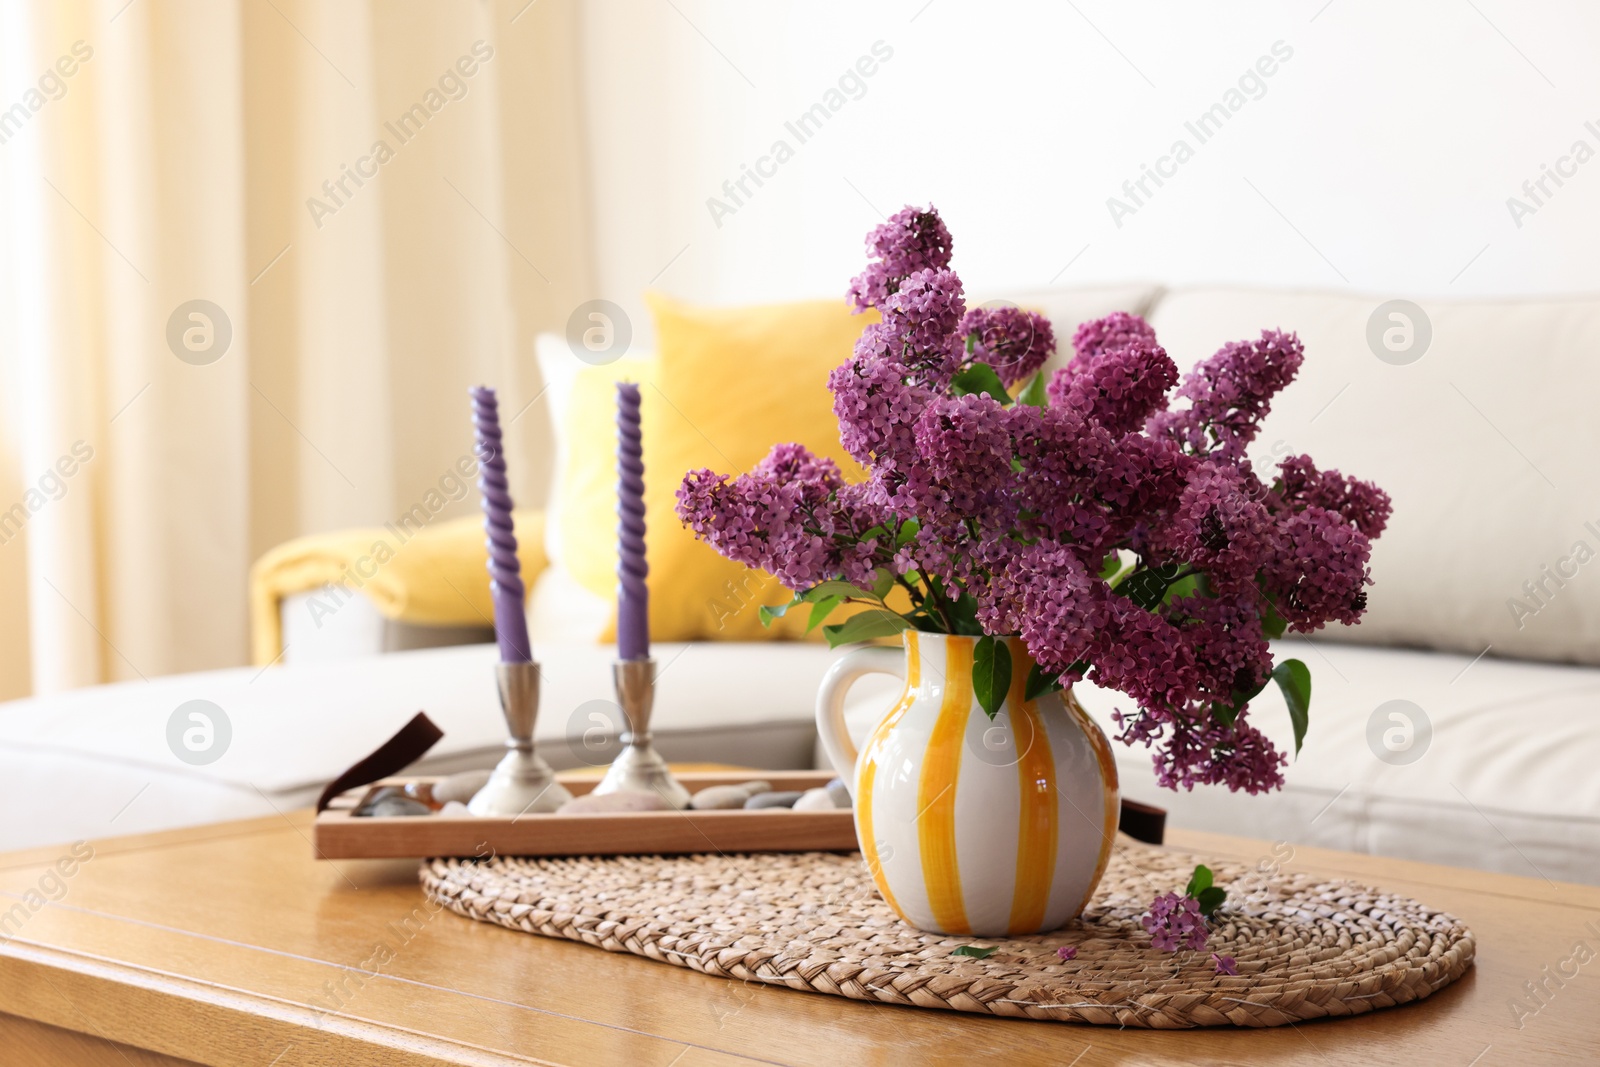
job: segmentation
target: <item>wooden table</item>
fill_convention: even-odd
[[[1458,983],[1424,1002],[1360,1017],[1265,1030],[1143,1031],[997,1019],[871,1004],[726,981],[649,961],[422,911],[414,861],[312,861],[306,812],[288,816],[108,840],[65,878],[53,865],[72,854],[63,847],[0,855],[0,932],[0,1063],[150,1065],[189,1062],[277,1067],[317,1064],[611,1064],[681,1067],[751,1064],[842,1065],[1216,1063],[1520,1065],[1600,1060],[1600,889],[1189,832],[1170,835],[1177,847],[1251,863],[1276,856],[1290,868],[1358,878],[1415,896],[1466,919],[1477,936],[1477,966]],[[1546,1004],[1533,1014],[1523,983],[1544,981]],[[1587,963],[1572,963],[1579,942],[1588,943]]]

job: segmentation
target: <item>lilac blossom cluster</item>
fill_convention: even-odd
[[[1173,952],[1183,949],[1198,951],[1205,947],[1209,938],[1208,924],[1198,902],[1193,898],[1172,891],[1154,898],[1147,914],[1141,920],[1141,925],[1150,934],[1152,946],[1160,951]]]
[[[1280,787],[1286,756],[1249,721],[1248,701],[1275,676],[1269,638],[1358,620],[1365,609],[1370,545],[1390,517],[1390,498],[1376,487],[1290,456],[1265,480],[1244,455],[1276,393],[1292,381],[1304,357],[1296,336],[1274,331],[1226,345],[1179,382],[1179,370],[1144,319],[1120,312],[1078,327],[1065,365],[1045,376],[1056,342],[1047,319],[1015,308],[966,309],[947,228],[932,208],[901,210],[867,238],[872,262],[850,285],[851,303],[880,313],[829,380],[842,447],[869,472],[862,482],[845,483],[836,464],[794,444],[779,445],[755,470],[732,479],[705,469],[688,472],[678,493],[678,513],[688,528],[726,557],[772,573],[798,595],[837,579],[859,588],[861,600],[897,611],[904,628],[979,636],[1019,635],[1041,671],[1060,686],[1086,678],[1131,697],[1137,709],[1118,713],[1121,741],[1151,746],[1160,781],[1168,787],[1220,784],[1254,793]],[[898,588],[905,598],[886,606],[886,591]]]

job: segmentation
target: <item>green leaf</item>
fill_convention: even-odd
[[[1169,587],[1177,580],[1182,565],[1175,563],[1158,567],[1136,570],[1117,586],[1116,592],[1127,597],[1136,604],[1147,611],[1152,611],[1160,605]]]
[[[823,632],[831,648],[837,648],[843,645],[896,634],[910,628],[910,623],[900,615],[883,608],[874,608],[863,611],[840,624],[824,626]]]
[[[981,393],[989,395],[1002,404],[1009,404],[1011,400],[1002,381],[992,367],[980,360],[970,364],[952,379],[952,391],[955,396],[960,396]]]
[[[940,622],[933,632],[945,632],[967,636],[982,637],[984,632],[976,617],[977,601],[957,585],[947,587],[934,576],[926,574],[925,578],[930,595],[931,615]],[[949,618],[948,624],[944,619],[947,614]]]
[[[1236,720],[1239,713],[1242,709],[1242,704],[1238,702],[1228,706],[1219,702],[1212,705],[1211,710],[1213,718],[1223,726],[1231,728]]]
[[[1198,898],[1201,892],[1211,887],[1214,882],[1214,874],[1206,865],[1197,865],[1185,890],[1185,896]]]
[[[1300,752],[1309,723],[1309,707],[1311,699],[1311,677],[1308,667],[1299,659],[1288,659],[1277,665],[1272,672],[1272,677],[1283,692],[1293,726],[1296,757]]]
[[[875,579],[872,592],[875,597],[880,600],[885,599],[895,586],[896,582],[895,576],[888,568],[880,567],[875,573]]]
[[[1175,600],[1205,591],[1203,574],[1195,573],[1178,580],[1169,586],[1163,597],[1163,603],[1169,603]]]
[[[920,530],[920,521],[914,517],[904,521],[900,526],[895,538],[895,547],[900,547],[911,541]]]
[[[838,597],[827,597],[813,603],[811,613],[806,628],[806,632],[810,633],[828,617],[843,601]]]
[[[857,537],[858,540],[863,542],[872,540],[887,534],[887,529],[884,525],[879,524],[862,531]]]
[[[812,587],[798,597],[796,602],[814,603],[830,597],[852,597],[864,599],[874,599],[874,592],[841,580],[829,580]]]
[[[1032,377],[1017,399],[1017,403],[1040,408],[1047,407],[1048,402],[1045,373],[1041,371]]]
[[[1030,670],[1025,683],[1024,699],[1031,701],[1046,693],[1063,689],[1057,675],[1045,673],[1036,662]]]
[[[1276,640],[1283,636],[1287,628],[1287,622],[1276,609],[1270,600],[1263,598],[1264,607],[1261,614],[1263,634],[1269,640]]]
[[[1226,900],[1227,894],[1225,890],[1219,887],[1213,886],[1202,890],[1196,897],[1200,910],[1204,915],[1209,916]]]
[[[985,959],[997,952],[999,946],[980,947],[973,945],[962,945],[952,951],[951,955],[970,957],[978,959]]]
[[[986,635],[976,643],[972,669],[972,677],[975,695],[980,705],[992,720],[1004,701],[1009,690],[1012,672],[1012,662],[1009,648],[1005,640]]]
[[[789,609],[801,603],[801,598],[797,597],[793,600],[784,604],[769,606],[763,605],[758,607],[758,615],[764,627],[770,627],[775,619],[784,616]]]

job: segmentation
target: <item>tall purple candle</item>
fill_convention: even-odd
[[[480,469],[478,484],[481,492],[489,557],[487,566],[494,609],[495,628],[501,663],[528,662],[532,659],[524,606],[524,592],[513,522],[513,503],[509,491],[495,389],[479,386],[471,390]]]
[[[648,601],[644,493],[639,387],[635,383],[619,382],[617,386],[619,559],[618,574],[617,647],[620,660],[649,658]]]

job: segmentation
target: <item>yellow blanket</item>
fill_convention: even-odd
[[[487,554],[482,520],[475,516],[415,528],[394,526],[351,529],[303,537],[275,547],[256,561],[251,572],[252,653],[255,664],[266,665],[282,655],[281,601],[287,596],[334,586],[325,595],[330,613],[353,595],[366,595],[386,618],[425,625],[492,625],[493,611],[486,568]],[[518,511],[514,516],[523,579],[528,588],[548,563],[544,550],[544,514],[536,510]]]

